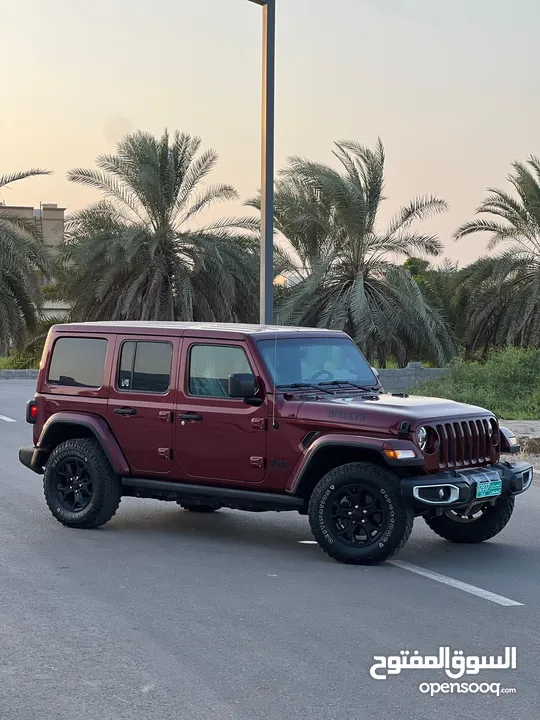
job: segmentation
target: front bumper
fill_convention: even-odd
[[[532,483],[533,477],[533,469],[531,464],[525,461],[515,463],[501,462],[482,468],[444,471],[435,475],[404,478],[401,481],[402,496],[406,505],[417,509],[426,510],[430,508],[454,508],[467,507],[476,502],[491,501],[495,500],[499,497],[506,497],[520,494],[528,490]],[[496,475],[502,482],[502,490],[500,495],[477,498],[477,484],[496,479]]]
[[[19,449],[19,461],[27,468],[38,474],[43,474],[44,470],[43,468],[46,459],[47,453],[43,450],[33,447],[24,447]]]

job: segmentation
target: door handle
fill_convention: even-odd
[[[137,414],[137,410],[134,408],[117,408],[113,411],[117,414],[123,416],[133,416]]]
[[[203,416],[199,414],[193,413],[182,413],[184,414],[179,414],[178,417],[180,420],[189,421],[201,421],[203,420]]]

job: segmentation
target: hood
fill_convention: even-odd
[[[439,398],[417,396],[401,397],[388,394],[380,394],[377,400],[362,399],[361,397],[327,397],[303,401],[298,410],[297,418],[301,420],[311,420],[321,423],[383,431],[398,426],[401,422],[408,421],[413,429],[423,424],[433,424],[468,418],[494,417],[492,413],[483,408]]]

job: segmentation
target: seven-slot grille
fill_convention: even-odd
[[[452,467],[481,465],[491,462],[490,456],[492,449],[492,444],[490,435],[491,425],[489,419],[472,419],[461,421],[456,421],[435,425],[440,439],[439,452],[439,463],[441,468]]]

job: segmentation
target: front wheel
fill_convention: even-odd
[[[511,496],[497,499],[494,505],[488,502],[478,505],[467,511],[447,511],[440,516],[426,517],[425,521],[431,530],[446,540],[457,543],[479,543],[490,539],[500,533],[510,520],[514,509],[515,498]]]
[[[405,507],[401,495],[399,478],[388,469],[364,462],[358,462],[337,467],[322,478],[316,486],[310,499],[308,515],[312,532],[320,547],[332,558],[343,563],[369,565],[385,562],[404,546],[412,530],[414,519],[413,511]]]

